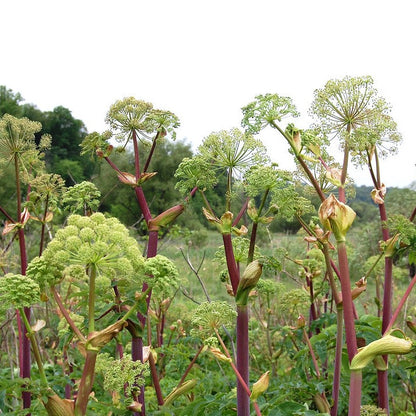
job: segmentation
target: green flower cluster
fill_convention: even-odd
[[[102,213],[96,213],[89,217],[73,215],[68,218],[68,225],[57,232],[55,236],[41,256],[34,259],[28,266],[27,275],[37,281],[42,289],[46,286],[54,286],[66,277],[76,280],[86,280],[88,271],[94,268],[98,277],[103,276],[118,284],[133,284],[138,287],[143,281],[143,268],[144,260],[139,247],[135,239],[129,236],[128,230],[116,218],[106,218]]]
[[[193,158],[184,158],[178,167],[175,173],[175,177],[178,181],[175,186],[183,195],[189,195],[194,186],[203,191],[212,189],[217,183],[218,179],[211,165],[201,156],[197,156]]]
[[[252,134],[257,134],[268,125],[274,126],[276,122],[280,122],[284,118],[289,116],[298,118],[299,114],[290,97],[282,97],[277,94],[268,94],[256,96],[254,101],[242,108],[243,114],[242,126]]]
[[[104,389],[110,391],[119,393],[123,396],[124,389],[127,384],[131,393],[132,394],[138,390],[143,384],[144,386],[145,379],[149,374],[149,369],[148,364],[144,364],[139,361],[132,361],[131,357],[127,355],[120,359],[114,359],[108,353],[98,354],[96,366],[96,371],[102,373],[104,378]]]
[[[206,160],[211,163],[217,168],[222,169],[232,169],[238,172],[243,172],[252,166],[258,164],[263,164],[267,162],[268,158],[265,147],[262,142],[251,135],[235,128],[228,131],[224,130],[210,134],[203,142],[198,149],[199,154]]]
[[[220,301],[213,301],[211,302],[205,302],[198,306],[194,314],[192,321],[192,325],[196,327],[196,329],[191,330],[191,335],[205,339],[210,338],[216,330],[220,330],[223,325],[225,327],[233,325],[237,314],[233,308],[226,302]]]
[[[9,273],[0,278],[0,304],[3,310],[11,307],[16,308],[20,308],[29,307],[39,301],[40,297],[40,292],[39,285],[32,279],[30,277],[19,274],[13,274]]]
[[[152,289],[152,296],[157,298],[158,300],[162,300],[172,296],[179,286],[179,273],[174,263],[166,257],[162,255],[155,255],[157,256],[146,259],[143,266],[143,272],[146,277],[150,276],[152,277],[145,280]]]
[[[96,185],[91,182],[84,181],[67,189],[63,196],[62,201],[67,208],[70,212],[75,213],[79,212],[83,213],[91,211],[94,211],[99,207],[101,194]]]
[[[383,98],[379,96],[372,78],[368,76],[362,77],[346,77],[341,80],[329,80],[323,88],[316,90],[314,100],[311,106],[310,113],[320,122],[322,131],[326,134],[340,137],[341,147],[348,146],[355,164],[367,164],[368,160],[367,153],[372,154],[376,146],[382,156],[396,152],[398,143],[402,140],[396,124],[390,115],[390,107]]]
[[[168,111],[153,109],[153,104],[140,100],[138,100],[133,97],[129,97],[122,100],[119,100],[111,106],[106,118],[107,123],[115,134],[116,141],[125,141],[131,138],[133,130],[139,134],[141,139],[147,139],[149,134],[158,132],[164,135],[168,132],[174,136],[174,129],[178,127],[180,123],[176,115]]]

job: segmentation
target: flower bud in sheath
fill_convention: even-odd
[[[185,208],[183,204],[180,204],[175,206],[168,209],[154,218],[149,221],[149,231],[157,231],[161,227],[169,225],[172,222],[180,215],[182,214]]]
[[[377,340],[372,342],[368,345],[360,350],[354,357],[351,362],[350,369],[353,371],[361,370],[370,362],[374,360],[376,356],[380,355],[395,354],[407,354],[412,350],[413,344],[409,338],[401,338],[388,334]]]
[[[355,219],[356,214],[350,207],[341,202],[332,194],[321,204],[318,212],[321,223],[329,230],[331,230],[335,236],[337,242],[341,242],[345,241],[346,234]]]
[[[256,402],[258,397],[268,389],[269,383],[270,375],[269,377],[270,371],[268,371],[262,375],[257,382],[254,383],[252,387],[252,393],[251,391],[250,399],[254,402]]]
[[[240,280],[237,290],[236,297],[236,301],[237,305],[242,305],[242,306],[247,304],[248,296],[250,292],[256,285],[261,276],[262,272],[262,264],[257,260],[255,260],[249,264],[248,264]]]

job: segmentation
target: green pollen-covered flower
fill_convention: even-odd
[[[38,281],[41,286],[49,285],[53,286],[65,277],[69,277],[73,280],[79,279],[84,280],[85,276],[92,267],[98,274],[115,281],[134,282],[135,285],[144,280],[142,271],[144,260],[137,242],[134,238],[130,237],[127,229],[117,220],[113,218],[107,218],[101,213],[96,213],[88,217],[73,215],[68,218],[68,225],[56,233],[55,237],[49,244],[40,258],[35,259],[29,264],[28,274]]]
[[[69,211],[73,213],[80,212],[84,214],[90,212],[94,211],[99,207],[101,194],[97,187],[93,183],[85,181],[68,188],[65,192],[62,199],[62,203],[66,206]]]
[[[267,165],[261,164],[263,165],[256,165],[252,167],[245,173],[244,184],[247,194],[252,197],[255,197],[267,191],[278,188],[284,187],[292,178],[289,172],[277,169],[277,164]]]
[[[268,162],[268,157],[266,153],[266,149],[262,142],[251,135],[235,128],[228,131],[224,130],[210,134],[203,142],[198,149],[199,154],[206,160],[211,163],[217,168],[222,169],[232,169],[238,172],[243,172],[252,166],[258,164],[263,164]]]
[[[237,315],[235,311],[227,302],[215,301],[211,302],[205,302],[198,306],[198,307],[194,313],[192,320],[192,325],[196,327],[196,329],[191,331],[194,336],[198,336],[204,339],[211,337],[215,332],[220,330],[222,326],[231,326],[234,322]]]
[[[202,157],[200,155],[192,158],[184,158],[178,167],[175,173],[175,177],[178,181],[175,186],[183,195],[188,195],[196,186],[200,191],[210,190],[217,184],[218,180],[216,173],[211,164]]]
[[[111,106],[106,118],[107,123],[115,134],[115,140],[127,142],[132,136],[133,132],[137,133],[140,139],[148,140],[150,134],[159,133],[162,138],[168,132],[174,136],[174,129],[179,126],[179,120],[176,115],[168,111],[153,109],[153,104],[140,100],[138,100],[133,97],[129,97],[118,101]]]
[[[277,94],[269,94],[255,96],[255,101],[242,108],[243,114],[242,126],[252,134],[257,134],[268,125],[274,126],[276,122],[280,122],[284,118],[289,116],[298,118],[299,114],[290,97],[282,97]]]
[[[146,259],[143,266],[143,272],[145,275],[146,281],[151,288],[152,286],[152,294],[160,300],[172,296],[179,286],[179,273],[174,263],[166,257],[162,255],[155,255],[157,256]]]
[[[347,146],[356,164],[368,163],[368,155],[372,154],[377,147],[381,155],[385,157],[388,153],[397,151],[397,145],[401,140],[401,136],[397,131],[397,125],[389,114],[390,107],[383,98],[379,97],[372,78],[368,76],[362,77],[346,77],[341,80],[329,80],[324,87],[315,91],[315,98],[312,104],[310,112],[318,120],[323,131],[327,134],[334,135],[340,138],[342,147]]]
[[[23,163],[38,155],[37,148],[35,142],[35,133],[38,133],[42,128],[41,123],[30,120],[26,118],[17,118],[6,113],[0,120],[0,158],[4,158],[9,161],[16,157]]]
[[[40,300],[40,292],[39,285],[32,279],[30,277],[19,274],[13,274],[9,273],[0,278],[0,304],[10,307],[19,308],[29,307]]]
[[[148,364],[144,364],[139,361],[132,361],[131,356],[125,355],[120,359],[113,359],[108,353],[98,354],[96,366],[96,371],[103,374],[104,378],[104,389],[109,391],[116,392],[123,394],[127,385],[131,395],[136,392],[144,383],[145,379],[149,374],[149,369]]]

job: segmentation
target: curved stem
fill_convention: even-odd
[[[61,298],[55,287],[51,288],[55,301],[58,306],[60,311],[73,331],[80,341],[84,341],[85,342],[86,340],[84,336],[80,331],[73,321],[69,314],[67,310],[64,306]]]

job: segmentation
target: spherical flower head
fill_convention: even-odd
[[[108,157],[112,153],[113,147],[108,143],[113,133],[107,131],[102,134],[95,132],[88,134],[84,139],[81,144],[81,155],[89,154],[93,158],[97,155],[100,157]]]
[[[282,97],[277,94],[267,94],[265,95],[260,95],[256,96],[254,101],[242,108],[243,114],[242,126],[249,132],[252,134],[257,134],[268,125],[274,126],[276,122],[280,122],[284,118],[289,116],[298,118],[299,114],[290,97]]]
[[[0,278],[0,303],[7,305],[10,307],[19,308],[29,307],[38,302],[40,298],[40,292],[39,285],[33,280],[30,277],[19,274],[13,274],[9,273]]]
[[[301,289],[293,289],[282,294],[280,298],[280,308],[282,312],[286,311],[286,313],[290,314],[293,319],[297,318],[301,314],[306,315],[310,303],[310,299],[308,294],[305,290]]]
[[[263,164],[268,162],[268,158],[265,147],[261,141],[254,138],[251,134],[243,132],[235,127],[229,131],[224,130],[210,134],[199,147],[198,151],[203,158],[217,168],[222,169],[233,169],[233,171],[242,173],[252,166],[258,164]]]
[[[309,200],[299,195],[295,188],[294,184],[287,184],[286,187],[280,187],[272,189],[272,198],[271,203],[275,206],[278,211],[278,217],[283,218],[289,221],[293,219],[295,216],[299,216],[316,211],[313,206]]]
[[[50,211],[54,211],[60,202],[60,199],[65,189],[65,183],[61,175],[45,173],[37,176],[33,179],[30,180],[31,191],[29,195],[29,199],[25,204],[32,216],[36,211],[40,211],[42,216],[44,208],[43,202],[48,201],[48,208]]]
[[[151,288],[152,286],[152,294],[159,299],[164,299],[173,295],[176,290],[179,286],[179,276],[178,271],[174,263],[166,257],[162,255],[155,255],[157,256],[146,259],[143,266],[143,272],[148,277],[146,281]]]
[[[98,208],[100,201],[101,193],[94,184],[90,182],[85,181],[71,187],[67,189],[63,196],[62,201],[69,211],[73,213],[80,212],[84,213],[86,211],[94,211]]]
[[[236,311],[226,302],[218,301],[211,302],[205,302],[198,306],[194,314],[191,324],[197,328],[191,331],[193,335],[201,337],[202,339],[206,339],[214,335],[215,331],[219,331],[222,326],[231,326],[234,322],[237,315]]]
[[[262,164],[260,165],[256,165],[250,168],[246,173],[244,179],[245,189],[249,197],[255,197],[267,191],[269,191],[278,187],[282,187],[282,182],[286,183],[292,179],[290,174],[286,171],[282,171],[278,169],[276,164],[268,165]]]
[[[188,195],[196,187],[202,191],[209,190],[213,188],[217,183],[218,179],[214,169],[209,162],[200,156],[198,156],[191,158],[184,158],[178,167],[175,173],[175,177],[178,181],[175,186],[183,195]]]
[[[113,359],[109,354],[103,353],[105,354],[99,354],[97,358],[96,371],[102,373],[104,377],[104,389],[117,392],[121,394],[125,393],[125,386],[128,385],[130,389],[131,394],[135,393],[143,384],[144,386],[145,379],[149,374],[149,370],[148,363],[144,364],[139,361],[133,361],[129,355],[125,355],[120,359]]]
[[[87,270],[94,268],[98,274],[115,281],[134,281],[136,285],[142,278],[142,267],[144,260],[137,242],[134,238],[130,237],[127,229],[117,220],[113,218],[107,218],[101,213],[96,213],[90,216],[71,215],[68,219],[68,225],[56,233],[55,237],[49,244],[39,259],[29,266],[28,270],[35,275],[38,281],[46,282],[50,285],[56,284],[60,279],[67,277],[73,280],[79,279],[84,281]]]
[[[150,134],[159,133],[160,137],[164,137],[169,132],[174,138],[174,129],[179,126],[179,119],[172,113],[168,111],[153,109],[153,104],[140,100],[138,100],[133,97],[128,97],[115,103],[111,106],[105,121],[109,124],[110,128],[115,134],[116,140],[126,143],[132,136],[134,132],[138,134],[140,139],[148,140]]]
[[[59,262],[60,255],[59,258],[53,256],[50,260],[46,257],[36,257],[29,263],[25,274],[38,284],[43,292],[48,286],[54,286],[60,282],[63,278],[62,273],[64,269],[64,263]]]
[[[6,113],[0,120],[0,150],[3,157],[7,160],[11,160],[16,156],[23,161],[25,155],[28,156],[33,155],[37,153],[35,141],[35,133],[38,133],[42,127],[41,123],[30,120],[26,118],[17,118]]]
[[[397,145],[401,140],[401,136],[397,131],[396,124],[389,114],[390,107],[383,98],[379,97],[372,78],[368,76],[362,77],[346,77],[341,80],[331,80],[321,89],[315,90],[315,98],[309,111],[319,122],[323,131],[327,134],[336,136],[340,138],[342,147],[348,146],[354,161],[358,164],[368,163],[368,154],[372,153],[375,147],[379,148],[382,156],[397,150]]]

